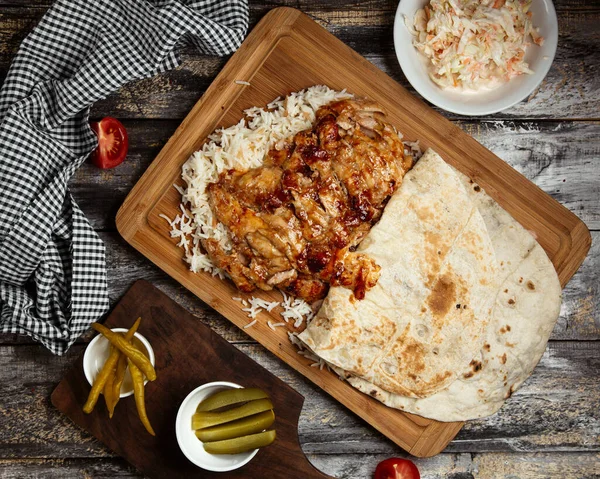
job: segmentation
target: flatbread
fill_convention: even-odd
[[[556,272],[544,251],[531,235],[477,185],[448,165],[433,150],[428,150],[412,171],[407,174],[402,185],[389,202],[380,221],[371,231],[359,249],[371,255],[382,268],[379,282],[362,301],[353,300],[343,288],[332,288],[317,316],[299,338],[355,387],[393,407],[442,421],[458,421],[492,415],[530,374],[542,355],[560,310],[561,290]]]

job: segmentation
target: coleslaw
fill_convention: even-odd
[[[525,52],[531,41],[541,46],[544,40],[532,23],[530,8],[531,0],[431,0],[429,4],[415,13],[412,23],[405,17],[405,24],[414,37],[413,45],[429,59],[431,79],[442,88],[478,91],[483,88],[493,88],[518,75],[534,73],[524,60]]]

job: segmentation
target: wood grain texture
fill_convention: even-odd
[[[316,470],[306,459],[298,442],[298,421],[304,398],[281,380],[241,353],[211,330],[198,324],[195,318],[148,282],[140,280],[133,285],[104,322],[108,328],[119,327],[130,328],[136,318],[141,317],[142,322],[138,330],[151,344],[156,357],[156,380],[145,386],[146,409],[156,435],[152,436],[146,433],[137,416],[135,402],[128,398],[118,403],[113,418],[109,419],[102,400],[89,415],[81,410],[91,389],[83,373],[83,354],[78,358],[52,393],[51,402],[56,408],[79,426],[99,439],[117,454],[125,458],[139,470],[150,477],[169,479],[176,477],[217,478],[223,475],[200,469],[187,460],[179,448],[175,434],[175,424],[179,406],[190,392],[200,385],[215,381],[226,381],[261,389],[268,394],[276,414],[274,427],[278,435],[274,443],[260,450],[255,458],[242,468],[227,472],[228,477],[262,479],[269,475],[301,479],[325,479],[329,477]]]
[[[519,452],[600,452],[600,394],[597,385],[600,380],[600,341],[555,341],[550,343],[535,372],[496,415],[467,423],[445,451],[454,453]],[[84,345],[77,345],[64,357],[58,358],[34,345],[6,346],[0,348],[0,395],[1,399],[0,458],[100,458],[114,455],[97,440],[75,425],[50,404],[49,395],[83,350]],[[351,456],[359,454],[395,455],[402,452],[396,445],[348,410],[339,406],[334,399],[320,392],[319,388],[256,344],[240,343],[236,347],[306,398],[299,420],[299,438],[304,452],[309,456],[334,454]]]
[[[535,453],[441,454],[433,458],[414,460],[419,468],[422,479],[467,479],[500,477],[514,479],[546,479],[553,477],[564,479],[596,479],[600,473],[598,466],[600,454],[594,453],[590,454],[557,452],[558,453]],[[124,460],[116,458],[107,458],[98,460],[82,459],[0,460],[0,467],[3,479],[20,479],[24,477],[35,479],[93,478],[97,479],[132,478],[142,478]],[[311,456],[315,466],[335,477],[346,479],[363,479],[371,477],[376,464],[389,456],[382,454],[357,454],[350,457],[343,454]]]
[[[507,120],[481,121],[468,121],[462,120],[455,123],[464,131],[577,215],[591,229],[600,229],[600,129],[600,122],[517,121]],[[114,170],[100,170],[88,162],[78,169],[70,182],[70,188],[76,200],[97,230],[114,230],[116,212],[129,192],[181,123],[177,120],[123,120],[129,134],[130,146],[127,161]]]
[[[127,198],[117,215],[117,227],[126,240],[171,276],[241,328],[248,322],[238,303],[230,298],[239,295],[232,286],[208,274],[192,275],[181,261],[181,252],[170,238],[168,225],[161,216],[174,217],[179,210],[180,195],[171,186],[179,178],[181,165],[216,127],[237,123],[244,109],[257,105],[265,105],[278,96],[316,84],[325,84],[337,90],[345,89],[378,101],[386,111],[388,120],[409,138],[419,140],[423,148],[432,147],[447,161],[477,182],[526,228],[533,231],[553,262],[564,287],[584,259],[591,242],[588,230],[578,218],[451,123],[444,119],[297,10],[277,9],[268,14],[253,31],[180,126]],[[301,372],[402,447],[421,457],[438,453],[456,433],[460,426],[455,424],[419,423],[409,415],[398,415],[377,403],[367,405],[365,398],[331,374],[325,374],[311,368],[288,341],[285,330],[270,331],[263,320],[246,332],[276,355]],[[252,86],[242,88],[234,82],[241,79],[250,81]],[[280,294],[266,293],[259,295],[271,300]],[[278,312],[269,313],[276,321]]]
[[[527,100],[499,114],[494,118],[544,118],[550,116],[554,118],[599,119],[598,102],[600,98],[600,76],[597,69],[600,64],[600,50],[594,47],[600,40],[600,34],[596,26],[600,19],[600,4],[585,0],[558,0],[554,2],[559,21],[559,42],[556,58],[550,71],[543,83]],[[393,0],[379,1],[369,0],[340,5],[337,0],[322,2],[312,0],[262,2],[250,2],[252,27],[272,8],[286,5],[300,9],[415,94],[401,72],[393,49],[392,30],[397,1]],[[123,118],[184,118],[226,61],[198,55],[193,49],[186,49],[183,54],[183,64],[178,69],[155,78],[133,83],[94,106],[94,116],[114,115]],[[11,59],[25,35],[39,20],[49,5],[48,1],[14,0],[5,2],[0,12],[0,79],[4,77]],[[453,118],[457,115],[447,114]]]
[[[146,260],[114,233],[114,215],[128,192],[226,62],[185,49],[180,68],[153,79],[136,82],[94,106],[93,117],[109,115],[127,119],[131,152],[128,161],[112,172],[101,172],[86,164],[70,184],[75,196],[107,245],[110,301],[113,305],[137,278],[147,278],[219,333],[308,398],[300,419],[300,440],[311,461],[326,474],[350,479],[369,478],[377,461],[402,453],[395,445],[257,345],[249,343],[249,337]],[[592,248],[583,265],[565,289],[561,315],[544,358],[529,382],[510,400],[528,400],[515,409],[503,408],[501,417],[467,424],[446,452],[430,459],[416,460],[424,479],[464,479],[501,477],[515,479],[558,477],[569,479],[599,478],[598,415],[598,353],[593,348],[600,336],[600,233],[594,232]],[[542,85],[529,99],[484,121],[460,119],[459,126],[566,206],[595,230],[600,230],[600,144],[600,123],[591,121],[569,121],[600,118],[600,29],[600,2],[588,0],[556,0],[559,23],[559,45],[554,64]],[[50,393],[91,335],[84,336],[65,357],[53,357],[25,336],[0,335],[0,478],[93,478],[140,477],[123,459],[117,458],[95,440],[60,415],[49,403]],[[301,9],[397,81],[410,89],[397,63],[390,38],[396,1],[285,0],[272,2],[251,1],[251,21],[253,25],[272,7],[286,5]],[[53,1],[49,0],[0,0],[0,82],[19,44]],[[565,415],[560,412],[568,404]]]
[[[233,342],[248,342],[251,338],[213,309],[164,273],[140,254],[134,250],[115,232],[99,232],[100,236],[107,248],[109,291],[110,304],[116,303],[135,280],[143,278],[151,282],[227,340]],[[563,290],[563,303],[558,321],[551,336],[551,340],[600,340],[600,284],[597,279],[600,269],[600,232],[592,232],[592,248],[581,268]],[[25,335],[0,335],[0,344],[38,344]],[[87,342],[92,334],[81,336],[78,343]]]

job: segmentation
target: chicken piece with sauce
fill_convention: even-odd
[[[268,153],[262,166],[245,171],[230,170],[221,174],[218,181],[208,186],[210,206],[219,222],[223,223],[229,231],[233,247],[232,251],[225,252],[216,240],[204,240],[203,245],[215,265],[227,272],[238,288],[245,292],[280,288],[311,303],[326,296],[330,284],[351,289],[358,300],[364,298],[365,292],[376,284],[380,268],[368,255],[355,252],[356,247],[381,215],[389,198],[413,163],[412,157],[404,155],[404,146],[395,129],[383,120],[383,112],[375,103],[365,100],[342,100],[319,108],[313,128],[298,133],[279,150],[273,150]]]

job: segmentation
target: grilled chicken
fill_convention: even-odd
[[[365,292],[376,284],[380,268],[371,258],[353,251],[380,216],[389,198],[412,165],[412,158],[404,155],[404,147],[394,128],[382,120],[383,112],[375,103],[363,100],[344,100],[326,105],[318,110],[313,128],[298,133],[282,149],[269,152],[262,166],[243,172],[232,170],[225,172],[208,189],[210,205],[217,219],[229,229],[233,250],[225,253],[215,240],[206,240],[203,245],[216,266],[225,270],[240,290],[249,292],[256,288],[266,290],[280,288],[311,303],[326,296],[330,284],[349,288],[357,299],[364,299]]]

